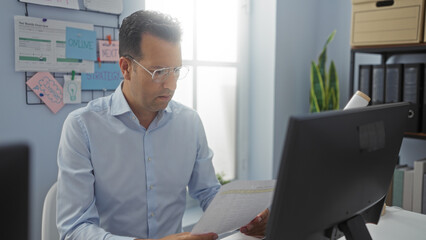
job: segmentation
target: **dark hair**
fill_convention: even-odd
[[[139,59],[143,58],[140,47],[143,33],[148,33],[170,42],[177,43],[181,42],[181,32],[180,23],[174,18],[168,15],[153,11],[147,11],[141,10],[135,12],[123,20],[119,33],[119,57],[129,55],[134,58]]]

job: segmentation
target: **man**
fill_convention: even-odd
[[[119,36],[119,63],[124,80],[112,95],[91,101],[87,106],[70,113],[64,124],[58,152],[58,163],[57,224],[61,239],[144,239],[153,238],[176,239],[217,239],[217,234],[211,233],[197,236],[181,232],[187,187],[191,197],[198,199],[204,211],[220,188],[211,162],[213,154],[208,147],[204,130],[200,118],[195,111],[171,100],[177,85],[177,79],[185,77],[186,69],[182,65],[180,42],[181,32],[179,25],[174,19],[159,13],[139,10],[123,20]],[[267,216],[265,213],[241,230],[249,234],[264,228]]]

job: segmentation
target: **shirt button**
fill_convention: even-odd
[[[132,116],[132,119],[135,120],[137,118],[134,116]]]
[[[150,216],[153,217],[154,217],[154,213],[151,213]]]
[[[148,161],[151,161],[152,160],[149,156],[148,159]]]
[[[152,190],[153,188],[152,184],[151,186],[150,184],[149,189]]]

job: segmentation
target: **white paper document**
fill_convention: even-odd
[[[72,72],[70,71],[93,73],[94,69],[93,61],[77,59],[66,58],[66,27],[78,28],[88,30],[94,30],[93,24],[59,21],[55,20],[20,16],[14,16],[15,28],[15,71],[53,72]]]
[[[238,233],[235,233],[231,235],[224,238],[220,238],[223,240],[259,240],[259,238],[254,237],[246,235],[240,232],[236,232]]]
[[[90,10],[103,12],[117,14],[121,14],[121,13],[123,9],[123,1],[121,0],[84,0],[83,3],[86,8]]]
[[[191,234],[200,234],[212,232],[220,234],[237,229],[247,224],[257,216],[261,212],[271,205],[273,197],[275,184],[276,180],[269,180],[265,181],[234,181],[223,186],[217,194],[199,221],[194,227]]]
[[[74,9],[79,9],[79,5],[78,0],[19,0],[22,2],[31,3],[35,4],[51,6],[58,7]]]

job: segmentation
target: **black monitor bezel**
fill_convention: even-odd
[[[295,117],[291,117],[289,123],[280,166],[274,198],[271,210],[271,214],[267,228],[267,239],[330,239],[330,232],[342,225],[345,221],[361,215],[364,221],[373,222],[377,222],[380,216],[380,211],[384,201],[393,173],[394,166],[397,164],[399,151],[402,141],[406,118],[408,111],[408,103],[393,103],[391,104],[376,105],[363,108],[333,111],[312,114]],[[315,207],[320,208],[328,206],[315,206],[317,199],[310,199],[312,206],[307,206],[307,201],[301,200],[301,196],[294,196],[295,191],[303,195],[305,190],[299,191],[294,190],[300,185],[300,187],[306,187],[307,183],[291,184],[290,181],[299,181],[304,178],[295,176],[294,177],[298,162],[291,156],[302,150],[294,150],[296,146],[292,146],[296,143],[300,141],[298,133],[305,130],[301,129],[306,122],[319,122],[329,119],[336,121],[337,118],[347,119],[351,119],[359,124],[366,123],[374,119],[378,120],[382,118],[385,124],[388,141],[392,143],[392,159],[389,159],[381,168],[380,178],[381,183],[373,197],[366,203],[348,212],[340,219],[324,225],[322,229],[310,229],[310,220],[303,222],[304,217],[309,219],[317,217]],[[338,197],[342,189],[333,189],[336,194],[329,194],[324,198],[333,198]],[[287,212],[294,216],[281,216]],[[306,181],[315,181],[308,177]],[[320,216],[320,218],[327,219],[327,216]],[[369,164],[373,167],[379,167],[374,164]],[[393,130],[389,129],[392,124]],[[291,234],[292,230],[297,233]],[[320,178],[316,180],[322,182]],[[287,210],[292,208],[294,211]],[[303,232],[298,234],[299,230]],[[314,185],[318,186],[317,182]]]

